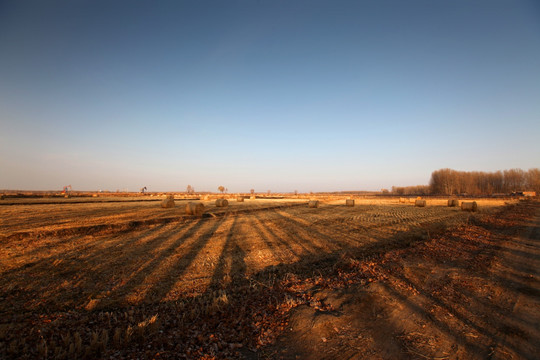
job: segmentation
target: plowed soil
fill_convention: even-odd
[[[391,200],[357,200],[355,207],[346,207],[343,200],[324,201],[319,208],[308,208],[303,200],[291,200],[247,200],[241,204],[231,200],[229,208],[216,208],[212,202],[204,202],[208,210],[201,219],[184,215],[181,200],[173,209],[162,209],[157,202],[29,204],[0,205],[0,357],[17,358],[301,358],[324,359],[363,358],[533,358],[539,349],[539,237],[536,202],[479,201],[480,213],[470,213],[444,206],[444,201],[429,200],[425,209]]]

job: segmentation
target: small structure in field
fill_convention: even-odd
[[[308,207],[311,208],[318,208],[319,206],[319,201],[317,200],[310,200],[308,204]]]
[[[227,207],[228,205],[228,200],[226,199],[217,199],[215,203],[216,207]]]
[[[464,211],[468,211],[475,212],[478,210],[478,206],[476,201],[468,202],[463,201],[461,204],[461,209]]]
[[[171,195],[169,195],[168,197],[161,202],[161,207],[164,208],[172,208],[175,206],[174,197]]]
[[[424,199],[417,199],[415,202],[415,206],[418,207],[425,207],[426,205],[426,200]]]
[[[188,202],[186,205],[186,214],[189,215],[202,216],[205,210],[205,208],[203,204],[199,202]]]
[[[449,199],[448,202],[448,207],[458,207],[459,205],[459,200],[457,199]]]
[[[353,199],[346,199],[346,206],[354,207],[355,205],[355,200]]]
[[[236,202],[244,202],[244,197],[242,196],[237,196],[236,200],[238,201]]]

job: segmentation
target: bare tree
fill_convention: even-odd
[[[189,194],[193,192],[193,189],[191,185],[187,185],[186,193],[187,192]]]
[[[538,194],[540,191],[540,169],[538,168],[533,168],[528,170],[527,175],[527,190],[532,190],[537,192]]]
[[[505,187],[507,192],[512,192],[522,190],[525,184],[525,172],[520,169],[511,169],[504,171],[504,181]]]
[[[430,181],[430,190],[432,194],[438,194],[449,195],[466,193],[472,195],[489,195],[495,193],[508,193],[516,191],[522,191],[527,187],[531,187],[531,174],[534,174],[534,168],[526,172],[520,169],[515,169],[493,172],[484,172],[474,171],[470,172],[458,171],[450,169],[441,169],[433,172]]]
[[[223,186],[219,186],[218,189],[222,194],[225,190],[225,187]]]
[[[250,189],[251,196],[252,195],[253,195],[255,190],[254,189]]]

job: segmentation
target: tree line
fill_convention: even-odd
[[[519,169],[512,169],[492,172],[472,171],[460,171],[446,168],[434,171],[431,175],[429,185],[422,185],[403,187],[392,186],[392,193],[398,195],[457,195],[461,194],[476,195],[510,194],[515,192],[530,191],[535,191],[540,194],[540,168],[533,168],[526,171]]]
[[[434,171],[431,176],[430,185],[430,190],[432,194],[450,195],[460,194],[479,195],[508,194],[514,192],[531,191],[540,192],[540,169],[534,168],[527,171],[520,169],[512,169],[501,171],[489,172],[471,171],[473,172],[459,171],[448,169],[442,169]]]

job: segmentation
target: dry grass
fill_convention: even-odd
[[[343,206],[343,199],[329,200],[321,197],[317,211],[304,206],[268,209],[272,206],[294,205],[299,201],[251,200],[245,203],[235,203],[227,208],[218,208],[211,202],[204,202],[210,217],[193,219],[185,215],[183,206],[165,210],[154,202],[0,206],[0,219],[3,224],[0,235],[0,312],[4,314],[0,324],[0,340],[7,350],[0,355],[22,353],[60,358],[98,357],[109,349],[119,349],[158,330],[160,316],[153,309],[160,306],[184,308],[191,299],[204,299],[205,306],[197,310],[190,306],[186,316],[195,319],[201,310],[208,314],[218,313],[228,307],[232,292],[238,284],[253,284],[260,274],[278,267],[293,267],[334,258],[345,251],[360,251],[384,247],[404,237],[424,238],[430,236],[426,229],[435,226],[453,227],[468,222],[470,214],[446,207],[443,200],[430,200],[430,207],[420,210],[409,204],[395,204],[395,199],[356,199],[356,207]],[[482,213],[494,211],[504,203],[489,200],[482,205]],[[36,331],[47,328],[56,329],[42,332],[42,341]],[[58,327],[65,322],[72,325],[68,328]],[[142,219],[149,222],[134,223]]]

